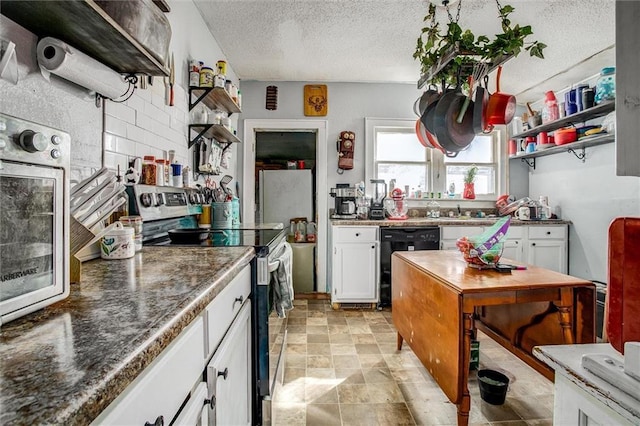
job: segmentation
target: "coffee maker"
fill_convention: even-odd
[[[371,179],[370,181],[373,186],[373,197],[370,208],[369,217],[372,220],[384,220],[385,218],[384,200],[385,200],[387,192],[387,186],[385,181],[381,179]]]
[[[356,187],[350,187],[349,184],[336,184],[336,188],[332,188],[330,191],[330,195],[335,198],[335,205],[333,214],[331,216],[332,219],[356,219]]]

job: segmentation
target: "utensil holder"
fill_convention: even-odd
[[[70,220],[70,282],[75,283],[79,282],[81,277],[81,261],[76,258],[75,255],[77,253],[97,237],[90,230],[85,227],[72,216],[71,215]]]

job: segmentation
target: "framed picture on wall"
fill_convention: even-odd
[[[326,116],[328,109],[327,85],[304,85],[304,116]]]

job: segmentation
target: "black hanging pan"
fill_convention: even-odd
[[[479,134],[483,133],[487,126],[486,114],[486,110],[489,99],[489,95],[486,89],[479,84],[476,89],[474,105],[473,112],[473,130],[475,134]]]
[[[434,122],[435,134],[441,146],[449,153],[456,153],[468,147],[475,136],[473,129],[473,111],[475,107],[474,102],[471,102],[464,115],[461,123],[457,123],[457,118],[466,97],[458,88],[455,91],[447,93],[440,98],[434,112]]]

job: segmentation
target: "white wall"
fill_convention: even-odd
[[[389,118],[401,118],[416,119],[413,109],[413,104],[420,94],[415,84],[339,83],[327,83],[328,99],[328,115],[316,119],[328,120],[328,185],[331,189],[337,183],[355,183],[364,180],[365,149],[364,134],[365,128],[364,117]],[[304,116],[303,103],[303,95],[304,85],[313,82],[270,82],[242,81],[241,86],[243,98],[243,112],[240,120],[249,119],[315,119]],[[352,130],[356,135],[354,169],[345,171],[341,176],[337,172],[337,153],[335,144],[340,132],[345,130]],[[271,112],[265,108],[265,92],[268,85],[278,86],[278,109]],[[332,199],[326,194],[329,204],[332,205]]]
[[[569,274],[586,279],[607,282],[608,228],[610,223],[615,217],[626,216],[640,216],[640,177],[620,177],[615,175],[615,143],[585,149],[587,156],[584,164],[570,153],[562,153],[536,158],[536,169],[529,172],[529,196],[536,199],[540,195],[547,195],[554,211],[563,219],[572,221],[569,238]]]
[[[166,158],[167,150],[176,150],[176,160],[183,164],[192,164],[192,151],[188,150],[187,127],[189,120],[187,97],[188,78],[187,65],[191,58],[203,61],[208,65],[213,65],[217,60],[226,58],[206,26],[192,1],[168,0],[172,11],[166,15],[171,23],[172,35],[170,50],[174,52],[176,73],[175,106],[171,107],[165,104],[165,87],[162,78],[156,77],[146,91],[138,89],[130,99],[120,104],[107,100],[104,108],[96,108],[87,91],[65,80],[53,76],[51,83],[44,80],[39,71],[35,55],[37,40],[36,36],[5,17],[0,15],[0,37],[16,42],[20,72],[20,80],[16,86],[0,79],[0,112],[59,128],[70,133],[72,141],[72,178],[88,176],[91,171],[104,165],[114,168],[118,164],[124,167],[133,156],[153,155]],[[237,78],[232,68],[228,66],[228,76],[237,83]],[[235,174],[235,165],[233,160],[229,172]],[[104,136],[104,157],[102,140]]]

